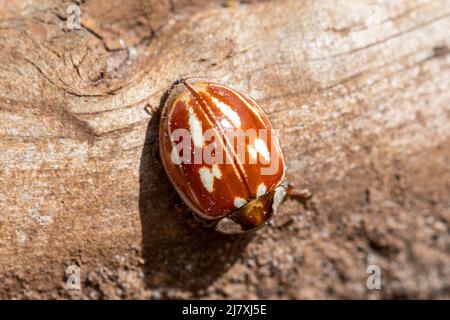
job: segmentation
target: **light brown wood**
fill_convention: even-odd
[[[81,4],[81,29],[72,31],[67,26],[69,1],[0,1],[0,259],[0,298],[207,298],[449,298],[450,155],[450,1],[241,1],[105,1],[91,1]],[[150,154],[157,127],[156,118],[146,112],[145,105],[157,106],[164,91],[177,77],[196,76],[215,78],[245,92],[260,102],[280,134],[288,166],[287,177],[300,188],[308,188],[315,194],[306,207],[289,199],[270,225],[249,237],[226,237],[199,226],[181,204],[160,165]],[[382,290],[367,290],[367,266],[377,264],[382,272]],[[81,291],[66,289],[66,270],[71,264],[81,267]]]

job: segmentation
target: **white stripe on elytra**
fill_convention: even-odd
[[[203,185],[208,192],[212,193],[214,189],[214,179],[220,179],[222,175],[222,174],[217,164],[214,164],[211,169],[204,167],[200,168],[199,171],[200,178]]]
[[[235,111],[228,105],[214,97],[211,96],[212,100],[215,104],[220,110],[235,126],[235,127],[240,128],[241,126],[241,120],[237,112]]]
[[[246,99],[238,92],[233,89],[229,88],[230,87],[225,87],[219,84],[217,84],[217,86],[225,89],[234,93],[240,100],[246,104],[246,105],[253,113],[258,119],[263,126],[265,127],[266,124],[262,118],[260,113],[259,110],[255,110],[255,107],[248,103]],[[253,101],[250,97],[249,99]],[[256,101],[255,104],[257,105]]]
[[[170,133],[170,137],[173,137],[173,133],[171,129],[171,124],[170,120],[171,118],[172,117],[168,116],[166,117],[162,117],[167,119],[166,123],[167,129]],[[196,195],[193,191],[192,188],[188,188],[189,192],[190,190],[190,195],[193,197],[194,201],[192,201],[196,204],[200,203]],[[196,205],[192,204],[191,200],[188,199],[190,198],[183,198],[184,201],[191,204],[190,208],[197,208],[199,207]],[[169,140],[171,144],[171,150],[173,151],[175,147],[175,142],[171,139],[169,139]],[[179,169],[184,176],[185,173],[182,165],[178,165],[180,166],[174,166]],[[197,210],[193,210],[198,213],[202,212],[198,209]],[[173,103],[173,105],[175,105],[177,101],[176,99]],[[173,184],[176,186],[175,182]],[[177,155],[178,157],[178,153],[176,153]],[[181,163],[181,161],[179,158],[178,161],[179,159]],[[178,189],[177,186],[176,189]]]
[[[266,123],[262,118],[260,111],[256,108],[247,102],[243,96],[238,92],[230,88],[225,87],[218,84],[216,85],[230,91],[231,91],[239,97],[241,101],[243,101],[247,106],[265,127]],[[275,143],[274,145],[280,155],[282,154],[281,147],[278,145],[280,144]],[[250,96],[249,99],[250,100],[256,105],[258,105],[258,103],[254,101]]]
[[[191,136],[195,146],[199,148],[203,147],[204,142],[203,138],[202,125],[200,121],[195,114],[192,107],[190,108],[189,109],[189,124]]]
[[[253,160],[257,160],[257,155],[260,154],[265,160],[269,161],[270,159],[270,153],[265,142],[262,139],[256,138],[253,144],[254,145],[248,145],[248,151],[250,156]]]
[[[266,185],[263,183],[262,183],[258,185],[257,190],[256,196],[259,197],[260,197],[266,193]]]
[[[237,208],[239,208],[245,205],[248,202],[244,199],[239,197],[235,197],[234,200],[234,206]]]
[[[243,169],[242,165],[238,162],[234,162],[232,166],[237,178],[242,181],[242,178],[236,166],[237,164],[241,169],[241,170],[245,175],[245,171]],[[227,136],[225,135],[224,137],[227,141],[225,145],[222,145],[225,151],[226,155],[227,158],[233,160],[234,154],[232,155],[229,154],[229,149],[227,146],[231,145],[229,141],[227,140]],[[207,103],[203,103],[207,111],[207,114],[210,115],[214,118],[214,114],[211,109]],[[214,126],[212,126],[213,129],[217,131],[217,128]],[[220,139],[218,140],[222,143],[224,142]],[[209,95],[210,97],[212,96],[208,93],[205,94]],[[214,119],[212,120],[216,120],[218,119]],[[201,97],[198,98],[202,99]],[[216,133],[221,133],[219,132],[218,132]]]

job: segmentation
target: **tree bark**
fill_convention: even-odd
[[[450,1],[444,1],[296,1],[218,1],[176,0],[90,1],[74,2],[49,0],[37,2],[1,0],[0,19],[0,298],[417,298],[450,298],[450,139]],[[315,195],[306,206],[288,199],[269,226],[252,235],[229,237],[199,226],[184,207],[151,150],[157,131],[156,117],[145,112],[145,105],[158,106],[161,96],[175,79],[192,75],[217,79],[249,94],[260,103],[279,132],[288,167],[287,178],[298,186],[309,188]],[[381,290],[370,290],[366,285],[369,265],[381,268]],[[80,267],[81,290],[72,290],[66,284],[70,266]],[[74,21],[73,4],[81,9],[80,29],[68,23]]]

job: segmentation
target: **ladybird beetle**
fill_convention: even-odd
[[[159,151],[162,164],[171,182],[186,205],[202,220],[215,225],[217,231],[227,234],[233,234],[256,230],[267,223],[287,194],[288,188],[285,178],[286,167],[279,141],[267,116],[256,102],[248,96],[219,82],[200,78],[187,78],[175,82],[162,100],[162,107],[159,130]]]

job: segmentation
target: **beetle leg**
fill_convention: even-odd
[[[288,181],[287,190],[287,196],[296,200],[300,202],[305,203],[312,198],[313,194],[310,190],[306,188],[302,189],[297,189],[293,183],[289,182]]]
[[[189,209],[188,208],[183,202],[179,202],[174,205],[175,210],[179,213],[184,212]]]
[[[199,225],[203,227],[210,227],[216,223],[216,221],[209,221],[200,217],[195,213],[182,201],[179,202],[177,202],[174,206],[175,211],[179,214],[184,213],[184,214],[188,214],[190,218],[192,217],[195,219],[189,219],[189,224],[191,224],[191,222],[195,222],[191,226]]]
[[[311,199],[313,195],[311,191],[308,189],[301,189],[301,190],[290,188],[289,190],[288,188],[287,194],[288,196],[301,202],[305,202]]]
[[[155,107],[149,104],[146,104],[144,108],[148,114],[153,116],[155,114],[158,112],[158,108]]]
[[[190,212],[194,218],[194,219],[197,223],[197,224],[207,228],[212,226],[216,224],[218,222],[215,220],[207,220],[199,216],[187,207],[187,210],[190,211]]]
[[[149,104],[147,104],[144,108],[148,114],[152,116],[152,117],[152,120],[155,120],[157,124],[158,122],[159,124],[159,120],[161,113],[161,108],[158,108]],[[160,161],[159,150],[159,142],[158,135],[156,135],[156,138],[153,143],[152,148],[152,155],[154,159],[155,160],[159,162]],[[153,117],[157,117],[155,118],[153,118]]]

